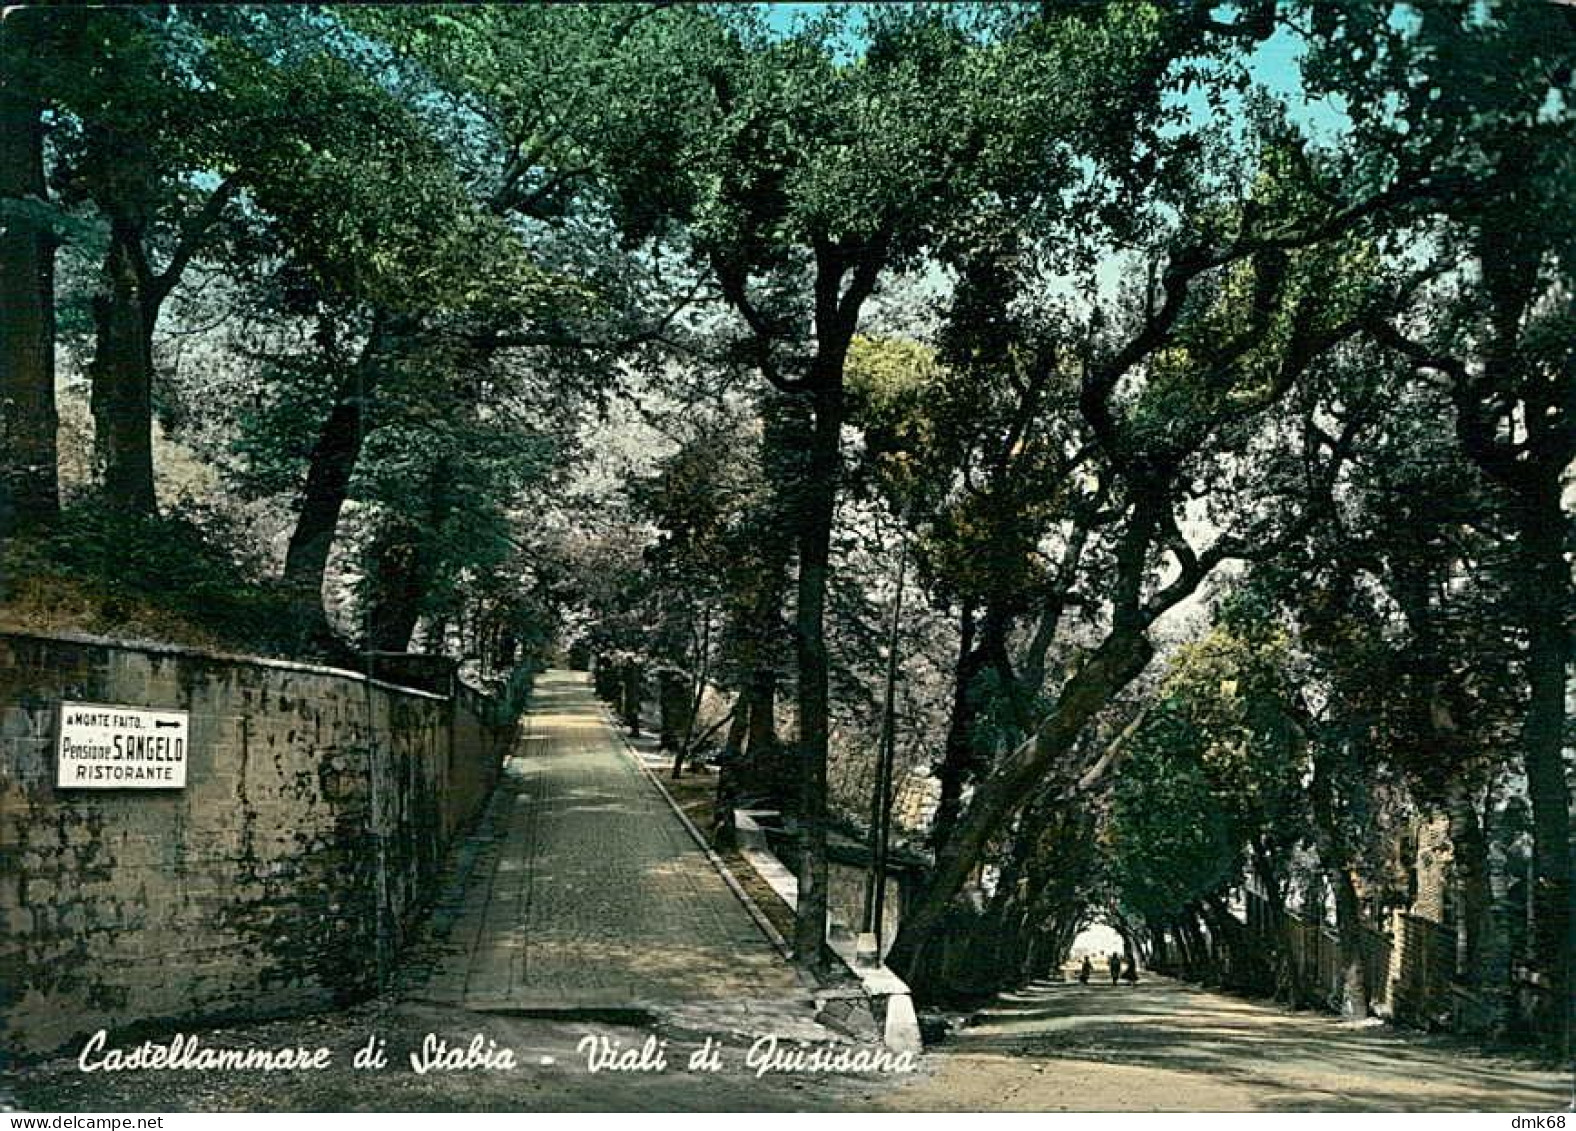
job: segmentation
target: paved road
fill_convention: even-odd
[[[583,673],[547,672],[538,681],[518,755],[510,758],[487,819],[462,856],[470,867],[456,877],[437,914],[447,945],[411,997],[481,1011],[578,1011],[639,1009],[671,1019],[702,1008],[709,1026],[731,1014],[743,1029],[754,1013],[778,1019],[785,1004],[808,1006],[810,995],[771,945],[607,723]]]
[[[85,1074],[69,1056],[8,1076],[0,1062],[0,1112],[17,1103],[35,1110],[418,1110],[607,1111],[852,1110],[868,1103],[885,1080],[777,1073],[759,1080],[744,1062],[745,1051],[758,1036],[819,1042],[837,1036],[815,1022],[812,994],[778,955],[610,727],[580,674],[548,672],[538,684],[523,740],[483,820],[452,859],[445,894],[400,971],[400,993],[320,1016],[202,1031],[205,1048],[327,1047],[334,1051],[330,1070],[304,1073],[134,1071]],[[513,1051],[516,1067],[416,1073],[408,1060],[435,1036],[462,1050],[473,1041]],[[592,1072],[580,1043],[590,1035],[631,1052],[660,1037],[670,1062],[667,1071]],[[722,1071],[687,1072],[686,1057],[708,1039],[721,1043]],[[372,1034],[386,1043],[387,1069],[357,1071],[353,1059]]]

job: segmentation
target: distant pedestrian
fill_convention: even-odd
[[[1082,960],[1078,975],[1078,979],[1081,984],[1087,985],[1093,974],[1093,967],[1089,958],[1086,954]]]
[[[1108,967],[1111,983],[1114,986],[1118,984],[1119,977],[1121,970],[1121,956],[1115,952],[1111,952],[1108,957]]]
[[[1126,960],[1121,977],[1130,985],[1136,985],[1138,980],[1135,963],[1130,955]]]

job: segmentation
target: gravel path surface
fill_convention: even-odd
[[[926,1072],[888,1091],[881,1104],[892,1109],[1168,1111],[1558,1111],[1571,1101],[1571,1077],[1522,1060],[1482,1055],[1458,1044],[1373,1023],[1351,1024],[1326,1015],[1286,1011],[1266,1003],[1247,1001],[1164,979],[1150,979],[1135,987],[1046,983],[1003,996],[931,1055]]]

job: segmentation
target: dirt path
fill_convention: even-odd
[[[1290,1012],[1157,978],[1134,987],[1048,983],[1006,996],[934,1052],[925,1073],[887,1091],[880,1104],[892,1110],[1296,1111],[1563,1111],[1570,1098],[1570,1078],[1517,1061],[1478,1055],[1438,1040],[1374,1024],[1352,1025],[1327,1016]]]

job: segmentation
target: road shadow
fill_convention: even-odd
[[[1135,987],[1046,983],[1005,995],[974,1015],[949,1046],[958,1053],[1099,1062],[1199,1074],[1248,1087],[1262,1110],[1392,1111],[1397,1110],[1560,1110],[1568,1100],[1568,1081],[1559,1074],[1520,1060],[1478,1053],[1375,1023],[1351,1024],[1335,1018],[1229,997],[1166,979],[1150,978]]]

